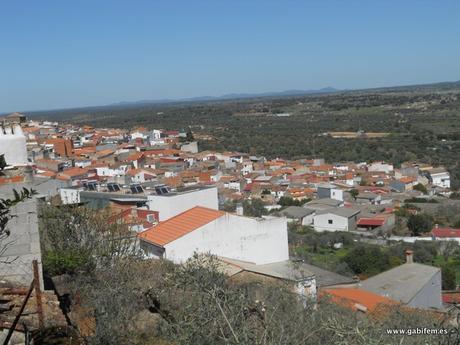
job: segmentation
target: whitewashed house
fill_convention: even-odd
[[[432,185],[444,188],[450,188],[450,175],[448,171],[444,168],[442,167],[437,167],[439,168],[435,168],[428,170],[428,172],[430,176]]]
[[[356,229],[357,215],[361,212],[355,209],[343,207],[339,207],[337,208],[333,208],[321,211],[317,211],[313,219],[313,224],[315,231],[321,232],[326,231],[348,231]]]
[[[324,183],[322,183],[317,185],[317,197],[318,199],[327,198],[343,201],[343,190],[332,184]]]
[[[394,170],[394,166],[391,164],[386,163],[382,162],[376,162],[369,164],[368,169],[369,172],[384,172],[387,174],[388,174]]]
[[[192,257],[195,253],[208,254],[254,263],[256,266],[289,260],[287,232],[287,223],[285,218],[270,217],[264,218],[252,218],[239,216],[208,208],[197,206],[175,216],[139,234],[140,245],[147,257],[168,259],[176,263],[181,263]]]
[[[218,208],[218,195],[216,187],[196,187],[180,192],[168,192],[164,194],[151,194],[146,197],[148,198],[147,205],[149,210],[155,211],[159,212],[159,220],[164,221],[196,206],[200,206],[217,210]]]

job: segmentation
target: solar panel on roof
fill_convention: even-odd
[[[155,189],[157,195],[161,195],[169,193],[169,191],[166,186],[156,186]]]
[[[120,187],[119,184],[115,183],[109,183],[108,182],[107,187],[110,192],[116,192],[120,191]]]
[[[137,192],[136,186],[132,185],[131,187],[130,185],[130,189],[133,194],[136,194]]]
[[[132,185],[131,184],[130,189],[133,194],[143,193],[144,191],[141,185],[135,184],[137,185]]]
[[[87,184],[87,188],[92,191],[96,191],[97,189],[97,183],[95,182],[90,182]]]

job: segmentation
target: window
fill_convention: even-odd
[[[331,219],[329,219],[328,222],[328,224],[333,224],[333,220]]]

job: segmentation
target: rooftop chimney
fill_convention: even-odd
[[[405,251],[406,259],[406,263],[413,263],[413,251],[409,249]]]

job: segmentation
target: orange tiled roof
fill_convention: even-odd
[[[379,305],[395,305],[399,303],[389,298],[378,295],[368,291],[356,288],[337,288],[335,289],[325,289],[322,291],[323,293],[331,296],[331,300],[336,303],[352,309],[357,310],[356,304],[359,304],[367,308],[368,312],[374,312]]]
[[[140,238],[157,245],[163,246],[209,223],[214,220],[223,216],[225,212],[220,211],[199,206],[196,206],[165,221],[161,222],[155,227],[149,229],[143,232],[138,235]]]
[[[410,177],[410,176],[408,177],[404,177],[398,180],[401,182],[407,184],[407,183],[411,183],[416,181],[416,178],[414,177]]]
[[[326,164],[322,164],[324,165],[312,166],[309,167],[310,171],[329,171],[334,170],[334,167],[332,165]]]
[[[52,171],[46,170],[45,170],[41,172],[36,174],[36,175],[50,177],[55,177],[56,175],[56,173]],[[42,170],[41,168],[40,170]]]
[[[106,149],[98,151],[97,150],[96,155],[97,157],[101,157],[110,155],[114,153],[115,153],[115,151],[111,149]]]
[[[182,178],[179,176],[172,176],[174,177],[170,177],[164,178],[162,182],[167,185],[171,187],[178,187],[182,185]]]
[[[127,161],[129,162],[133,161],[136,161],[142,158],[143,156],[144,158],[144,154],[142,153],[134,153],[130,155],[123,161]]]
[[[60,179],[70,179],[73,177],[75,177],[83,175],[87,173],[88,173],[88,169],[82,168],[74,167],[65,170],[57,175],[57,178]]]
[[[0,184],[15,183],[23,182],[24,180],[24,176],[20,175],[16,175],[18,176],[6,177],[0,177]]]
[[[86,147],[74,149],[74,153],[75,155],[79,155],[95,153],[96,151],[96,147],[94,146],[88,146]]]

